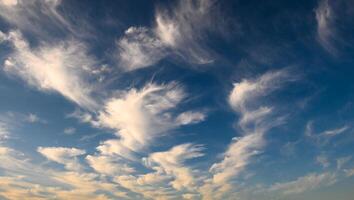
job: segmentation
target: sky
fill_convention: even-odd
[[[296,1],[214,0],[102,0],[0,0],[0,200],[32,199],[79,200],[95,199],[212,200],[352,200],[354,193],[354,6],[354,0],[300,0]]]

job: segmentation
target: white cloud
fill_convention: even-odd
[[[264,74],[258,78],[253,80],[244,80],[239,83],[234,84],[234,87],[229,97],[229,103],[234,110],[238,112],[244,112],[247,106],[252,105],[252,101],[257,100],[259,97],[264,96],[281,87],[284,82],[294,79],[294,77],[290,77],[289,73],[286,68],[282,70],[268,72]]]
[[[119,66],[125,70],[129,71],[150,66],[156,63],[163,58],[166,54],[166,50],[164,46],[161,41],[154,37],[150,31],[146,28],[142,27],[137,28],[135,27],[130,27],[125,33],[124,37],[121,38],[118,42],[118,54]]]
[[[354,168],[350,168],[352,169],[344,169],[345,175],[348,177],[354,176]]]
[[[172,179],[172,177],[165,174],[162,173],[164,172],[153,172],[155,173],[150,173],[139,175],[136,180],[139,185],[167,185],[167,183],[166,182]]]
[[[39,121],[39,120],[38,116],[32,113],[30,113],[27,118],[28,121],[32,123],[34,123],[38,121]]]
[[[184,99],[186,95],[182,89],[176,83],[172,83],[164,85],[148,84],[140,90],[132,89],[126,92],[122,92],[118,97],[109,99],[106,103],[103,110],[99,113],[98,122],[101,126],[115,130],[119,140],[111,140],[103,142],[98,148],[102,153],[114,153],[119,154],[124,157],[130,156],[129,151],[138,152],[146,148],[158,137],[167,134],[169,130],[170,130],[182,124],[177,123],[173,111],[176,106]],[[189,123],[196,123],[195,119]]]
[[[43,123],[43,124],[47,123],[47,121],[43,119],[41,119],[38,115],[31,113],[30,112],[27,116],[23,116],[25,117],[25,121],[31,123]]]
[[[178,52],[179,55],[188,62],[199,64],[206,64],[212,62],[214,58],[211,52],[207,47],[203,45],[203,31],[212,30],[216,27],[218,23],[214,23],[218,16],[213,14],[217,13],[217,8],[213,6],[213,1],[207,0],[199,0],[195,2],[190,1],[182,2],[178,2],[174,9],[172,11],[162,8],[157,9],[155,20],[156,22],[156,26],[154,30],[158,38],[165,44]],[[214,9],[213,12],[210,10]]]
[[[176,121],[177,123],[182,125],[198,123],[205,120],[206,116],[205,113],[201,112],[197,112],[190,111],[182,113],[176,118]]]
[[[323,168],[325,168],[329,167],[331,163],[330,162],[327,157],[328,156],[322,155],[320,155],[316,157],[316,162],[320,164]]]
[[[57,200],[74,199],[82,200],[89,199],[95,199],[99,200],[115,198],[116,199],[129,199],[126,193],[117,188],[117,185],[110,182],[93,173],[65,171],[59,171],[40,165],[32,163],[30,158],[24,154],[13,149],[5,147],[0,147],[0,168],[3,172],[0,177],[0,184],[1,188],[0,192],[0,196],[12,199],[21,199],[25,197],[27,199],[59,199]],[[45,152],[50,158],[61,162],[65,162],[64,156],[54,150],[50,150]],[[66,150],[58,150],[61,151],[66,152],[72,156],[78,155],[82,153],[81,150],[70,149],[66,148]],[[103,195],[102,190],[105,194],[109,194],[112,196]]]
[[[86,111],[84,111],[80,109],[76,108],[73,112],[66,115],[67,118],[74,118],[78,119],[81,123],[91,123],[93,126],[98,127],[99,125],[95,120],[94,122],[93,116],[92,114]]]
[[[245,167],[249,164],[251,157],[261,152],[258,151],[266,144],[261,133],[255,134],[246,135],[241,138],[237,139],[237,138],[230,144],[227,150],[224,154],[224,159],[220,162],[213,165],[210,169],[213,175],[213,182],[218,185],[222,185],[224,184],[244,170]]]
[[[152,172],[136,175],[120,175],[114,178],[114,181],[121,185],[123,187],[141,195],[148,199],[182,199],[182,194],[191,194],[186,196],[188,197],[195,193],[198,180],[201,177],[198,177],[199,172],[198,172],[186,164],[186,161],[203,156],[201,152],[203,148],[199,145],[195,145],[190,143],[178,145],[166,151],[151,153],[149,156],[142,159],[144,165],[149,171],[154,170]]]
[[[129,166],[120,158],[116,156],[112,156],[100,155],[94,156],[88,155],[86,158],[87,161],[92,168],[99,173],[111,176],[115,176],[123,174],[130,174],[136,171],[133,168]]]
[[[64,134],[71,135],[75,133],[76,131],[76,129],[72,127],[69,127],[64,129]]]
[[[207,64],[214,61],[214,54],[204,43],[203,33],[207,31],[213,30],[222,23],[217,20],[216,9],[213,5],[212,1],[208,0],[199,0],[195,2],[189,1],[177,3],[171,11],[166,8],[159,7],[156,11],[155,16],[155,27],[150,29],[145,27],[131,27],[126,31],[124,35],[117,44],[118,52],[118,58],[120,67],[127,71],[147,67],[155,64],[162,59],[168,56],[173,55],[178,57],[187,62],[194,64]],[[213,12],[210,11],[213,7]]]
[[[286,195],[293,194],[303,193],[304,192],[313,190],[322,187],[329,186],[333,184],[337,181],[336,176],[335,174],[331,173],[323,173],[321,174],[310,174],[306,176],[300,177],[293,181],[274,184],[269,190],[272,191],[278,191]]]
[[[9,133],[9,128],[7,124],[1,121],[0,122],[0,143],[9,138],[10,132]]]
[[[195,182],[193,173],[192,169],[184,165],[184,161],[202,156],[203,156],[202,150],[202,146],[194,145],[190,143],[185,143],[187,144],[178,145],[165,152],[158,152],[151,154],[146,158],[144,159],[145,165],[153,169],[158,172],[174,177],[174,180],[170,184],[177,190],[183,190],[181,189],[192,190],[195,186]]]
[[[349,126],[344,126],[342,127],[330,130],[327,130],[321,133],[320,134],[320,135],[327,136],[335,136],[340,134],[344,132],[349,129]]]
[[[157,187],[153,187],[149,185],[143,185],[137,182],[137,177],[130,175],[121,175],[123,176],[118,176],[114,178],[114,181],[123,187],[128,189],[134,193],[142,195],[142,197],[139,196],[138,200],[139,199],[145,198],[148,199],[154,199],[159,200],[172,199],[172,197],[176,197],[175,193],[170,189],[162,185],[162,186]]]
[[[337,159],[337,168],[338,170],[342,169],[345,164],[349,162],[352,158],[352,156],[348,156],[346,157],[342,157]]]
[[[66,169],[70,170],[74,170],[77,171],[82,169],[82,167],[77,158],[77,157],[85,154],[87,153],[83,150],[75,148],[55,147],[38,147],[37,151],[47,158],[47,159],[64,165]]]
[[[200,199],[200,195],[199,194],[195,194],[187,193],[185,194],[182,195],[182,196],[184,199],[189,200]]]
[[[14,6],[18,4],[18,0],[0,0],[0,4],[2,4],[6,6]]]
[[[0,146],[0,155],[5,155],[10,154],[8,153],[12,150],[10,148],[6,147],[4,147]]]
[[[305,136],[312,140],[319,146],[323,146],[329,143],[332,137],[338,136],[338,135],[343,133],[347,131],[350,127],[346,125],[343,126],[338,128],[331,129],[325,130],[321,132],[316,132],[313,127],[314,122],[312,121],[310,121],[306,123]]]
[[[316,10],[317,30],[318,38],[320,43],[325,49],[331,53],[336,54],[337,51],[333,43],[334,38],[335,39],[336,35],[334,27],[333,28],[334,13],[331,6],[330,5],[328,0],[321,0]]]
[[[87,31],[83,31],[84,29],[87,30],[89,25],[76,16],[74,20],[68,11],[64,15],[58,7],[62,1],[60,0],[0,0],[0,15],[2,19],[3,19],[13,27],[27,33],[29,32],[37,36],[42,40],[47,41],[52,40],[53,32],[57,33],[61,33],[67,35],[73,35],[77,37],[82,37],[88,35]],[[86,26],[78,26],[84,24]]]
[[[54,91],[59,93],[70,100],[85,108],[92,108],[96,106],[96,104],[90,95],[94,88],[88,82],[89,71],[94,67],[95,62],[91,57],[86,54],[87,50],[83,44],[75,41],[67,41],[54,45],[48,44],[44,44],[36,48],[31,48],[28,43],[19,32],[13,31],[8,34],[9,40],[13,45],[14,51],[5,62],[5,70],[7,73],[16,75],[26,81],[27,83],[36,88],[43,91]]]
[[[259,99],[266,96],[273,91],[281,87],[287,81],[291,80],[286,69],[266,73],[254,80],[243,80],[239,83],[234,84],[234,87],[229,96],[228,101],[233,110],[239,114],[240,118],[238,124],[241,129],[241,133],[243,136],[233,139],[226,151],[222,154],[223,158],[220,161],[213,164],[210,169],[211,178],[205,180],[203,185],[198,189],[202,194],[204,199],[218,199],[223,198],[223,194],[227,193],[232,187],[231,181],[240,175],[252,161],[253,157],[261,152],[266,143],[264,135],[269,129],[282,123],[283,123],[283,117],[273,117],[274,112],[272,108],[265,106],[259,106]]]

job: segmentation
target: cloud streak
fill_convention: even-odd
[[[234,84],[234,86],[229,96],[228,101],[233,110],[240,115],[240,119],[238,123],[241,130],[242,136],[234,138],[223,154],[222,160],[213,164],[210,169],[211,179],[205,181],[205,184],[200,189],[204,199],[218,199],[223,198],[223,195],[232,189],[231,181],[238,177],[241,173],[245,171],[246,167],[251,163],[254,156],[259,154],[266,144],[264,136],[269,129],[282,123],[283,119],[280,117],[274,117],[274,112],[272,107],[259,106],[260,102],[260,97],[265,97],[275,90],[281,88],[289,79],[288,70],[279,70],[266,73],[253,80],[243,80],[239,83]]]
[[[109,140],[102,143],[98,148],[102,153],[107,154],[115,153],[125,157],[132,158],[134,152],[139,152],[147,147],[157,138],[166,134],[171,130],[181,125],[185,125],[198,122],[204,119],[200,115],[196,116],[191,116],[191,114],[184,113],[185,116],[189,116],[189,118],[181,121],[181,117],[177,117],[173,115],[173,109],[185,99],[186,95],[182,88],[177,83],[171,83],[163,85],[148,84],[140,90],[132,89],[108,100],[105,105],[103,110],[99,113],[98,122],[101,126],[114,130],[119,138],[118,140]]]
[[[95,100],[91,97],[94,87],[89,83],[89,79],[91,72],[95,67],[96,62],[86,53],[87,51],[86,47],[82,43],[75,41],[67,41],[52,45],[50,44],[44,44],[35,48],[31,48],[29,43],[25,40],[20,32],[16,31],[11,31],[7,36],[8,41],[12,44],[14,50],[5,61],[4,66],[4,70],[9,74],[11,74],[21,78],[27,83],[39,90],[49,92],[55,92],[59,93],[68,99],[87,109],[92,109],[97,106]]]
[[[188,63],[200,65],[208,64],[214,61],[215,57],[215,53],[205,44],[204,38],[205,32],[217,32],[216,24],[220,24],[218,20],[219,16],[215,14],[217,9],[214,4],[214,1],[208,0],[199,0],[197,1],[190,1],[178,2],[172,9],[160,6],[156,9],[155,16],[155,24],[152,28],[142,27],[131,27],[126,31],[124,36],[118,41],[117,46],[118,50],[117,57],[120,67],[127,71],[148,67],[157,63],[165,57],[172,56],[179,58]]]

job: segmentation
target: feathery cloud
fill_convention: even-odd
[[[82,167],[77,158],[77,157],[85,154],[87,153],[83,150],[75,148],[55,147],[38,147],[37,151],[47,158],[47,159],[64,165],[66,169],[70,170],[74,170],[77,171],[82,169]]]
[[[8,23],[14,28],[26,33],[31,33],[41,38],[41,40],[51,40],[53,36],[53,33],[59,33],[67,35],[71,35],[77,37],[82,37],[87,35],[87,31],[82,30],[87,28],[88,24],[82,25],[82,20],[77,17],[74,19],[71,18],[70,13],[62,14],[58,8],[62,2],[61,0],[0,0],[0,17]]]
[[[204,185],[201,186],[199,190],[202,194],[204,199],[222,198],[223,194],[232,189],[230,181],[234,179],[242,173],[251,162],[253,157],[258,154],[266,144],[264,137],[264,134],[271,128],[280,124],[284,120],[280,117],[276,118],[273,115],[273,109],[269,107],[259,106],[259,98],[266,96],[273,91],[282,87],[285,82],[289,80],[289,76],[287,70],[281,70],[277,71],[266,73],[254,80],[244,80],[239,83],[234,84],[234,87],[229,96],[228,101],[233,110],[240,115],[240,119],[238,123],[241,129],[243,136],[233,139],[231,143],[223,154],[222,160],[213,164],[210,169],[211,178],[205,181]]]
[[[132,89],[126,92],[124,92],[118,97],[109,99],[106,103],[103,110],[99,113],[98,122],[101,126],[115,130],[119,140],[111,140],[103,142],[98,148],[102,153],[115,153],[127,157],[131,157],[130,151],[134,152],[138,152],[147,147],[156,138],[166,134],[170,130],[179,126],[197,122],[203,119],[195,119],[187,121],[183,124],[177,120],[172,111],[186,96],[182,88],[175,83],[171,83],[164,85],[148,84],[140,90]]]
[[[195,178],[193,175],[192,169],[188,168],[189,167],[184,166],[184,162],[187,160],[203,156],[203,152],[201,154],[202,146],[194,145],[190,143],[175,146],[168,151],[164,152],[157,152],[149,155],[149,157],[145,158],[144,161],[147,166],[153,169],[158,172],[171,176],[175,179],[170,183],[175,190],[183,190],[181,189],[192,190],[195,186]]]
[[[89,155],[86,158],[87,161],[92,168],[99,173],[104,174],[111,176],[116,176],[122,174],[130,174],[136,171],[131,167],[126,164],[125,161],[120,158],[116,156],[98,155],[95,156]]]
[[[125,31],[125,35],[119,40],[117,44],[118,48],[118,55],[119,64],[124,70],[129,71],[150,66],[156,63],[163,58],[166,54],[166,49],[161,41],[153,36],[150,30],[144,27],[131,27]]]
[[[311,174],[301,177],[300,177],[293,181],[274,184],[269,190],[272,191],[278,191],[286,195],[302,193],[306,191],[310,191],[318,188],[333,185],[337,180],[337,178],[335,174],[331,173],[323,173],[321,174]]]
[[[90,71],[94,68],[95,62],[87,53],[87,49],[83,44],[76,41],[67,41],[54,45],[48,44],[44,44],[36,48],[31,48],[28,42],[23,38],[21,33],[17,31],[13,31],[8,34],[8,41],[10,41],[15,51],[9,56],[5,62],[4,69],[7,73],[20,77],[30,85],[42,91],[54,91],[59,93],[70,100],[85,108],[91,109],[97,106],[90,94],[94,88],[89,82]]]
[[[126,31],[124,35],[117,44],[119,65],[122,69],[129,71],[150,66],[156,64],[162,59],[168,56],[176,56],[189,63],[194,64],[207,64],[213,62],[215,56],[211,49],[205,45],[204,36],[206,32],[216,31],[216,24],[223,24],[218,22],[214,23],[218,18],[214,2],[210,0],[199,0],[195,2],[190,1],[178,2],[176,6],[172,9],[160,7],[156,10],[155,17],[155,24],[153,28],[141,27],[131,27]]]
[[[317,28],[318,39],[319,39],[321,45],[328,51],[334,54],[336,54],[337,51],[333,43],[336,36],[335,30],[333,26],[334,14],[331,6],[330,5],[328,0],[321,0],[315,12],[316,12]]]

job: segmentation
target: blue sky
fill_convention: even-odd
[[[352,77],[354,73],[354,4],[353,0],[247,1],[190,0],[170,1],[149,0],[93,1],[45,0],[0,0],[0,199],[228,199],[247,200],[292,199],[351,200],[354,195],[354,145],[354,82]]]

